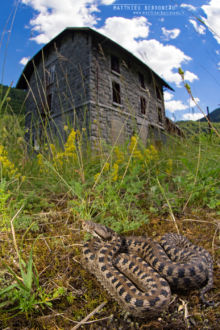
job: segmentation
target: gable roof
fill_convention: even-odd
[[[130,52],[114,41],[100,33],[88,27],[68,27],[50,41],[44,46],[29,60],[24,69],[16,85],[16,88],[22,89],[26,89],[27,87],[27,82],[29,79],[31,75],[34,70],[34,65],[35,65],[41,60],[42,56],[42,51],[47,52],[51,46],[52,45],[60,40],[66,35],[73,31],[77,31],[81,32],[84,31],[88,33],[93,34],[96,38],[100,39],[101,43],[106,42],[108,42],[114,46],[120,49],[137,62],[152,72],[153,72],[162,85],[173,91],[175,90],[172,87],[141,60]]]

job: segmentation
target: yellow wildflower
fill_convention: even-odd
[[[159,157],[158,156],[158,151],[154,145],[150,145],[150,149],[151,153],[154,157],[155,158]]]
[[[76,136],[76,131],[73,129],[72,129],[68,137],[67,141],[64,146],[65,150],[65,155],[68,157],[72,157],[76,158],[76,148],[75,144]]]
[[[108,172],[109,170],[110,165],[107,161],[104,165],[103,170],[103,172]]]
[[[143,156],[140,150],[134,150],[133,155],[134,158],[138,159],[143,160],[144,157]]]
[[[148,162],[152,160],[157,160],[158,158],[158,151],[155,147],[154,145],[150,145],[147,149],[146,147],[144,154],[145,154],[145,160]]]
[[[21,178],[21,182],[24,182],[26,178],[26,176],[22,176]]]
[[[41,173],[45,171],[45,167],[43,159],[43,155],[42,154],[38,154],[37,157],[37,162],[39,166],[40,170]]]
[[[17,172],[17,170],[14,165],[8,158],[8,154],[4,147],[5,146],[0,145],[0,168],[1,174],[3,177],[6,176],[11,177],[15,175],[17,177],[21,176],[19,175],[21,174]]]
[[[55,159],[54,158],[54,163],[60,167],[62,167],[64,163],[65,154],[63,152],[59,152],[58,154],[57,152]]]
[[[131,139],[130,145],[129,146],[129,150],[131,154],[132,154],[134,159],[136,159],[143,160],[144,158],[142,153],[140,149],[139,151],[138,144],[138,140],[136,136],[132,136]]]
[[[130,146],[129,144],[129,149],[130,153],[133,153],[137,146],[137,137],[136,136],[132,136],[131,139]]]
[[[54,144],[50,144],[49,147],[50,145],[50,150],[54,159],[55,156],[56,154],[56,146],[55,148]]]
[[[117,145],[114,149],[114,151],[116,158],[116,163],[118,164],[123,163],[124,159],[124,153],[120,150],[118,146]]]
[[[113,181],[117,181],[118,177],[118,171],[119,167],[117,163],[114,163],[113,167],[113,171],[111,175],[113,180]]]
[[[95,176],[94,174],[94,178],[95,182],[98,181],[101,174],[99,171]]]

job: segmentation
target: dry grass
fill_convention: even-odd
[[[95,279],[83,267],[81,263],[81,249],[83,242],[84,234],[81,230],[81,221],[72,216],[71,210],[67,206],[67,196],[56,196],[56,209],[52,211],[45,211],[38,214],[39,232],[28,232],[24,239],[23,232],[16,232],[16,241],[19,249],[23,239],[24,251],[23,256],[28,255],[31,241],[41,234],[34,248],[34,261],[40,276],[40,284],[46,293],[52,292],[61,287],[65,288],[65,293],[53,300],[53,307],[37,308],[26,320],[23,315],[18,315],[11,318],[12,314],[6,312],[0,316],[0,328],[21,329],[109,329],[186,329],[190,327],[194,329],[217,329],[220,321],[220,308],[219,304],[220,296],[220,286],[219,267],[220,263],[219,244],[219,224],[210,212],[205,214],[190,214],[175,220],[180,232],[188,237],[192,242],[205,248],[213,255],[214,263],[214,287],[208,294],[208,300],[212,300],[216,303],[214,307],[205,307],[200,303],[198,291],[193,291],[186,295],[174,295],[168,310],[156,320],[142,320],[135,318],[126,319],[117,304],[112,300]],[[148,235],[158,241],[164,233],[175,231],[173,219],[155,218],[135,232],[135,235]],[[0,234],[2,250],[1,258],[10,264],[14,271],[18,271],[18,262],[17,255],[13,242],[13,234],[4,232]],[[11,278],[6,269],[1,269],[1,277],[7,281]]]

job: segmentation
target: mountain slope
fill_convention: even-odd
[[[213,122],[220,122],[220,108],[218,108],[216,109],[210,113],[210,121]],[[206,122],[207,121],[205,117],[202,118],[197,121],[203,122]]]
[[[24,102],[26,94],[26,92],[15,88],[11,88],[8,86],[7,86],[0,84],[0,104],[3,99],[9,88],[10,88],[10,90],[5,103],[4,104],[1,113],[6,113],[4,112],[11,114],[9,113],[19,114],[24,113]]]

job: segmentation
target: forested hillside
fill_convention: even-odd
[[[24,112],[24,102],[26,94],[26,92],[25,91],[0,84],[0,105],[1,103],[1,102],[4,98],[6,95],[6,99],[3,106],[1,110],[1,113],[6,113],[4,112],[11,113],[20,114]]]
[[[220,108],[218,108],[216,109],[210,113],[210,121],[213,122],[218,122],[219,124],[220,120]],[[208,120],[204,117],[198,120],[198,121],[202,122],[206,122]]]
[[[202,133],[210,133],[210,128],[208,123],[207,120],[204,122],[196,121],[192,121],[188,120],[190,121],[179,121],[175,123],[184,131],[185,135],[192,135]],[[212,124],[218,131],[220,128],[220,123],[218,122],[212,122]]]

